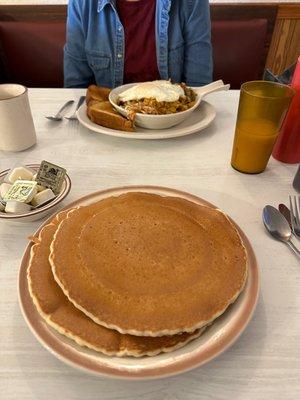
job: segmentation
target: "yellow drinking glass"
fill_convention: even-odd
[[[231,162],[232,167],[241,172],[253,174],[263,172],[266,167],[283,121],[294,93],[293,89],[286,85],[265,81],[254,81],[244,83],[241,87],[240,97]]]

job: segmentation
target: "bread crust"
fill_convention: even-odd
[[[109,94],[111,90],[107,88],[94,85],[90,85],[87,90],[86,98],[87,110],[87,115],[92,122],[99,125],[112,129],[120,130],[130,132],[134,132],[134,127],[133,122],[119,114],[112,106],[108,99]]]
[[[109,94],[111,90],[111,89],[104,87],[94,85],[90,85],[87,90],[86,97],[86,104],[89,105],[90,101],[107,101],[108,99]]]

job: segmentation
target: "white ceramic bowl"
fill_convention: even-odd
[[[185,120],[194,110],[199,105],[197,101],[194,106],[187,110],[176,113],[163,115],[156,115],[137,113],[135,119],[135,124],[141,127],[148,129],[165,129],[177,125]],[[109,100],[115,109],[123,116],[127,117],[127,111],[122,107],[117,104],[119,94],[123,92],[131,87],[136,85],[136,83],[120,86],[112,90],[109,95]]]
[[[70,177],[66,174],[62,188],[59,194],[53,200],[47,204],[38,208],[27,213],[21,214],[16,214],[0,212],[0,219],[4,220],[20,222],[30,222],[44,218],[46,216],[55,212],[59,206],[59,205],[66,197],[70,191],[71,187],[71,181]],[[30,164],[25,166],[31,169],[31,170],[38,171],[40,164]],[[0,172],[0,183],[9,171],[9,169]]]
[[[198,107],[204,95],[217,91],[224,90],[228,90],[231,85],[224,85],[223,80],[218,80],[207,85],[200,87],[192,87],[196,94],[196,100],[194,106],[184,111],[179,112],[170,114],[162,115],[156,115],[137,113],[135,119],[135,123],[139,126],[148,129],[156,130],[161,129],[165,129],[179,124],[189,117],[194,110]],[[135,82],[130,84],[122,85],[112,90],[109,95],[109,100],[113,107],[123,116],[127,117],[128,113],[124,108],[118,105],[118,98],[121,93],[133,86],[137,85]]]

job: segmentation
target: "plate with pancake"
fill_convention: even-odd
[[[81,106],[77,112],[78,121],[87,128],[95,132],[111,136],[133,139],[166,139],[176,137],[184,136],[201,131],[209,125],[214,119],[216,115],[216,111],[212,105],[204,101],[182,122],[169,128],[161,129],[147,129],[137,125],[134,126],[134,117],[130,120],[119,113],[112,105],[109,98],[111,91],[107,88],[91,85],[87,90],[86,103]],[[156,125],[160,128],[164,124],[158,122],[172,114],[164,115],[150,115],[147,117],[158,120]],[[129,84],[113,90],[121,90],[133,84]],[[177,112],[178,117],[186,111]]]
[[[147,379],[171,376],[202,365],[226,350],[238,337],[248,324],[255,308],[259,287],[258,267],[250,242],[238,226],[225,214],[207,201],[193,195],[173,189],[150,186],[133,186],[110,189],[90,194],[72,203],[61,212],[48,219],[31,238],[22,259],[19,277],[19,298],[22,311],[29,328],[45,348],[57,357],[68,364],[95,374],[126,379]]]

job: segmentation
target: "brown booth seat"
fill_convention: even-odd
[[[0,81],[20,83],[30,87],[63,87],[63,47],[65,40],[65,22],[28,22],[0,21]],[[267,28],[267,19],[257,19],[248,21],[212,21],[212,37],[214,61],[214,79],[223,79],[225,83],[230,83],[232,88],[239,88],[242,83],[250,80],[261,79],[265,62],[265,47]]]

